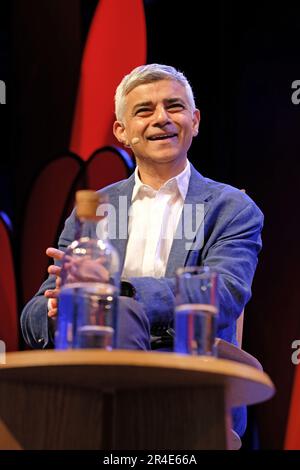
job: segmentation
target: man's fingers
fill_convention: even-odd
[[[48,273],[51,274],[58,276],[61,274],[61,267],[54,265],[50,265],[48,268]]]
[[[61,272],[61,267],[53,265],[48,266],[48,273],[56,276],[56,289],[49,289],[45,291],[44,296],[49,299],[51,299],[51,307],[48,311],[48,318],[56,318],[58,310],[57,307],[57,298],[60,292],[61,280],[60,276]],[[60,260],[64,257],[64,252],[55,248],[50,247],[46,249],[46,254],[50,257],[56,260]]]
[[[51,298],[49,304],[50,304],[49,306],[49,310],[54,309],[56,309],[58,306],[58,302],[56,298]]]
[[[46,251],[47,256],[54,258],[54,259],[59,260],[63,258],[64,254],[64,252],[55,248],[49,247]]]
[[[48,317],[53,318],[55,318],[57,316],[58,310],[58,303],[56,298],[50,298],[48,302],[48,306],[49,310],[48,311]]]
[[[60,289],[54,289],[52,290],[46,290],[44,294],[45,297],[49,299],[50,298],[57,298],[59,294]]]
[[[54,308],[48,311],[48,317],[53,318],[55,318],[57,315],[57,308]]]

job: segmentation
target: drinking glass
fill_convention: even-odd
[[[215,341],[218,317],[218,294],[217,290],[218,282],[218,273],[209,267],[199,267],[189,267],[179,268],[176,273],[177,284],[176,289],[175,316],[175,351],[179,353],[195,355],[216,356]]]

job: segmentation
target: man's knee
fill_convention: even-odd
[[[132,298],[121,296],[119,298],[118,318],[117,325],[117,348],[122,349],[133,349],[150,350],[150,326],[148,318],[142,305]]]

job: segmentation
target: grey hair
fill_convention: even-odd
[[[153,63],[155,64],[150,64],[139,66],[134,69],[127,75],[126,74],[116,89],[115,98],[115,113],[118,121],[122,121],[125,107],[125,96],[136,87],[140,85],[166,79],[170,80],[174,80],[180,83],[185,88],[192,111],[196,110],[194,95],[190,84],[184,74],[171,66]]]

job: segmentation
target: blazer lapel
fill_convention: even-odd
[[[122,272],[124,263],[126,250],[128,239],[128,218],[129,210],[131,203],[132,193],[135,182],[134,172],[128,179],[122,182],[118,185],[117,190],[108,191],[109,197],[109,201],[115,208],[115,216],[116,236],[110,239],[110,241],[117,250],[119,254],[120,258],[120,267]]]
[[[176,234],[173,241],[169,257],[166,272],[166,277],[174,277],[177,268],[185,266],[186,264],[191,265],[196,264],[196,258],[198,258],[199,250],[202,246],[203,242],[204,226],[204,219],[208,209],[206,202],[209,198],[209,194],[204,177],[191,165],[191,175],[187,194],[184,203],[184,207],[179,222]]]

